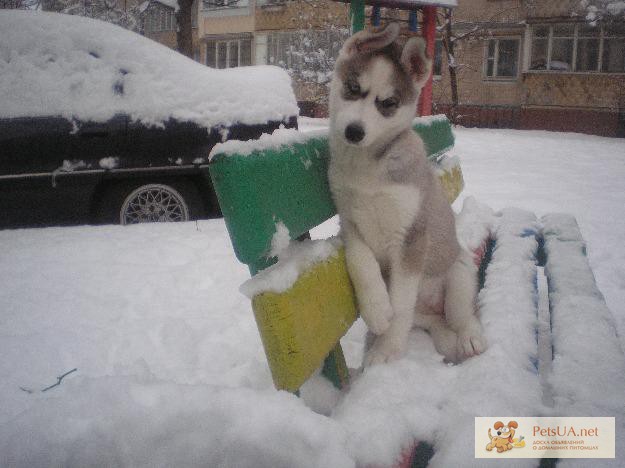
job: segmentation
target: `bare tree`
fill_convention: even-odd
[[[269,62],[285,68],[300,87],[307,87],[320,91],[315,94],[311,93],[310,99],[323,104],[327,98],[327,92],[322,92],[330,82],[336,59],[343,43],[349,35],[349,28],[332,25],[328,25],[323,29],[316,29],[310,28],[278,33],[274,36],[277,40],[269,54]]]
[[[452,103],[450,113],[450,118],[453,123],[456,123],[457,111],[459,102],[458,95],[458,80],[456,67],[455,46],[456,37],[454,36],[452,26],[452,9],[445,9],[442,14],[442,25],[441,20],[439,16],[439,28],[441,31],[442,43],[446,54],[450,79],[450,83],[451,99]]]
[[[350,33],[348,23],[347,11],[337,7],[336,3],[326,0],[299,0],[293,3],[295,12],[290,19],[293,29],[273,33],[270,38],[268,50],[268,62],[286,69],[293,79],[298,99],[324,105],[328,102],[328,87],[336,59],[344,41],[348,38]]]
[[[486,39],[492,35],[491,30],[497,22],[499,18],[522,8],[522,6],[516,6],[499,10],[487,18],[480,22],[466,23],[462,22],[462,28],[458,27],[458,23],[454,21],[453,10],[447,8],[440,11],[437,17],[437,26],[442,42],[446,57],[450,81],[451,107],[450,112],[450,121],[457,123],[459,117],[458,113],[459,99],[459,84],[461,72],[466,69],[471,70],[469,66],[462,63],[457,56],[458,48],[465,44]]]
[[[179,7],[175,14],[177,26],[177,32],[176,36],[177,42],[177,47],[179,52],[188,57],[193,58],[192,26],[192,15],[194,4],[194,0],[178,0],[178,5]]]

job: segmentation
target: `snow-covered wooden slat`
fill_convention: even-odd
[[[429,466],[438,467],[456,466],[471,467],[483,467],[486,460],[474,458],[474,418],[478,416],[538,416],[544,413],[542,402],[542,390],[537,368],[538,354],[536,336],[537,301],[536,262],[538,224],[534,213],[514,208],[508,208],[499,213],[495,222],[494,238],[495,244],[491,260],[487,267],[485,284],[479,295],[478,302],[481,319],[489,346],[484,354],[469,360],[457,367],[455,388],[449,394],[434,444],[436,450]],[[506,460],[506,466],[537,467],[540,460],[532,459]]]
[[[474,420],[476,416],[543,415],[546,411],[542,403],[542,388],[535,364],[537,356],[536,327],[536,281],[537,221],[532,213],[515,209],[507,209],[497,215],[469,198],[457,220],[459,238],[472,250],[476,250],[490,231],[495,242],[490,262],[487,267],[485,286],[479,294],[479,307],[488,347],[484,353],[455,366],[448,366],[433,348],[430,337],[422,331],[414,331],[406,358],[389,364],[371,367],[353,381],[349,392],[334,410],[333,417],[348,431],[348,450],[359,466],[391,466],[390,460],[399,460],[416,440],[421,442],[421,453],[433,454],[428,467],[484,467],[486,460],[474,458]],[[515,460],[507,459],[506,466],[537,467],[540,462],[535,459]]]
[[[574,217],[567,214],[550,214],[542,217],[544,245],[546,257],[545,274],[548,280],[553,352],[553,364],[549,380],[554,402],[554,414],[562,416],[608,416],[617,418],[617,460],[625,450],[625,438],[622,434],[625,421],[625,358],[616,329],[613,316],[598,288],[586,254],[586,246]],[[588,466],[571,459],[562,459],[558,466]],[[614,462],[609,460],[601,462],[608,464]]]

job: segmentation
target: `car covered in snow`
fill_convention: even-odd
[[[138,34],[104,22],[81,17],[34,11],[0,10],[0,226],[4,227],[99,222],[133,223],[155,221],[180,221],[209,216],[219,212],[207,170],[209,152],[216,143],[229,139],[256,138],[281,126],[296,127],[298,110],[288,74],[278,67],[258,66],[219,70],[209,68]]]

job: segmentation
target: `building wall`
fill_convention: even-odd
[[[461,43],[455,50],[456,55],[458,90],[460,104],[507,105],[520,105],[523,96],[521,72],[515,80],[488,79],[485,75],[484,66],[487,42],[482,40]],[[443,54],[442,65],[443,69],[442,76],[433,82],[433,100],[438,103],[445,104],[451,104],[451,88],[449,76],[447,57]],[[520,39],[520,57],[522,57],[523,49],[522,30],[509,30],[507,31],[499,31],[492,36],[502,38],[511,37]]]
[[[340,26],[345,26],[349,25],[349,6],[343,3],[326,0],[300,1],[289,1],[279,5],[259,5],[256,9],[256,31],[287,30],[309,28],[315,29],[325,27],[329,24]]]
[[[476,22],[511,23],[537,19],[554,18],[585,18],[585,13],[580,0],[458,0],[458,6],[454,11],[454,18],[458,21]]]
[[[200,37],[223,35],[247,32],[253,32],[255,29],[255,14],[250,14],[244,15],[222,17],[202,16],[202,27],[199,32]]]
[[[545,106],[590,109],[594,109],[599,111],[616,112],[620,109],[625,111],[625,74],[621,74],[543,73],[525,73],[523,84],[524,96],[523,105],[530,106]]]
[[[530,58],[530,28],[532,23],[567,21],[584,21],[585,13],[580,9],[578,0],[536,0],[532,1],[510,0],[459,0],[459,6],[454,12],[455,31],[459,36],[477,25],[483,32],[478,39],[460,41],[456,43],[459,102],[461,108],[458,112],[471,120],[474,125],[483,120],[485,126],[498,126],[503,121],[524,128],[543,128],[557,130],[581,131],[594,134],[615,135],[625,130],[621,129],[625,109],[625,74],[558,72],[528,70]],[[484,70],[487,42],[490,37],[521,37],[519,56],[520,64],[518,78],[508,81],[495,81],[486,78]],[[433,92],[434,102],[440,109],[447,110],[451,102],[451,92],[446,57],[443,57],[443,76],[434,82]],[[491,106],[501,106],[505,109],[483,111]]]
[[[530,19],[559,18],[569,18],[574,17],[585,18],[585,13],[579,0],[537,0],[530,2],[525,2],[529,4],[526,10],[526,17]]]
[[[512,23],[522,21],[526,16],[526,9],[524,5],[528,2],[521,0],[458,0],[458,6],[453,12],[454,22],[463,22],[480,23],[484,22],[501,23]]]

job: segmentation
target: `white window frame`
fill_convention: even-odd
[[[540,23],[532,24],[530,31],[531,36],[529,41],[531,49],[529,52],[529,58],[527,68],[527,72],[534,73],[564,73],[587,74],[625,74],[625,71],[621,72],[607,72],[602,71],[603,67],[603,57],[604,43],[605,39],[614,38],[623,38],[625,41],[625,36],[605,36],[605,29],[603,24],[599,25],[599,35],[596,37],[599,42],[598,49],[597,68],[593,70],[577,71],[577,52],[579,36],[579,28],[586,23],[569,23],[564,22],[550,24]],[[553,29],[556,24],[574,24],[572,62],[570,71],[558,70],[551,69],[553,36]],[[546,58],[546,70],[537,70],[531,69],[531,65],[534,43],[534,28],[540,26],[549,28],[547,55]]]
[[[251,38],[239,38],[237,39],[220,39],[210,40],[207,44],[207,49],[204,55],[206,64],[207,66],[217,68],[217,64],[219,63],[219,43],[226,43],[226,56],[225,60],[226,68],[230,68],[230,57],[232,48],[231,44],[237,42],[237,63],[236,67],[240,67],[245,65],[241,65],[241,53],[242,49],[241,45],[243,41],[249,41],[250,45],[250,55],[252,54],[252,50],[253,42]],[[215,64],[208,64],[208,49],[211,45],[212,44],[215,49]],[[251,65],[254,57],[250,56],[250,64]]]
[[[175,15],[174,11],[163,7],[157,7],[148,14],[147,23],[147,28],[148,32],[155,32],[174,31],[176,26],[175,21]]]
[[[279,57],[274,57],[276,62],[271,62],[271,52],[275,52],[268,49],[275,47],[276,55],[280,55],[282,44],[290,44],[292,36],[298,32],[294,31],[275,31],[269,34],[268,33],[267,48],[267,63],[271,65],[282,66],[286,67],[288,70],[292,65],[292,59],[291,55],[284,51],[284,56],[285,62],[280,64]]]
[[[520,74],[522,47],[522,36],[500,36],[489,38],[485,41],[483,65],[483,79],[486,81],[496,81],[511,82],[518,81]],[[499,47],[499,40],[514,40],[518,43],[516,62],[516,76],[497,76],[498,69]],[[493,76],[488,76],[488,70],[489,48],[490,41],[495,41],[495,49],[493,69]]]

